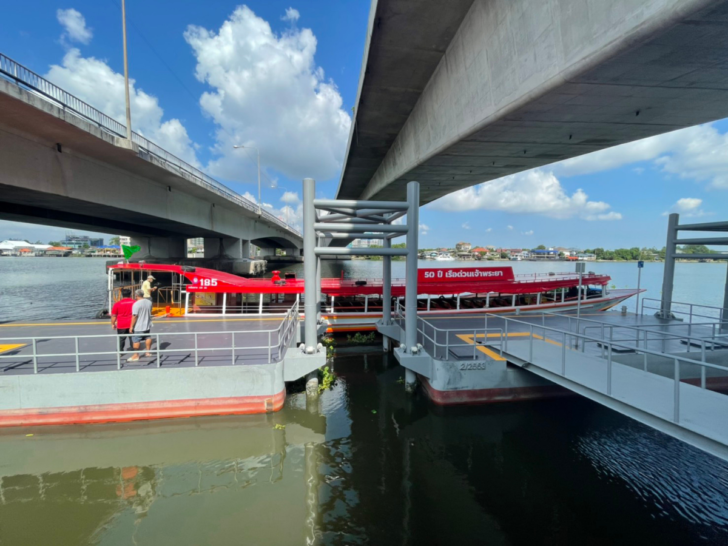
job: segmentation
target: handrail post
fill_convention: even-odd
[[[677,358],[674,358],[674,380],[675,384],[674,397],[674,422],[679,424],[679,403],[680,381],[680,375],[679,362]]]
[[[565,376],[566,353],[566,332],[562,330],[562,376]]]
[[[529,362],[533,364],[533,343],[534,339],[533,332],[533,326],[531,323],[530,328],[530,336],[529,357]]]
[[[33,358],[34,374],[38,374],[37,357],[37,342],[36,338],[33,338],[32,347],[33,345]]]
[[[608,358],[607,381],[607,395],[611,397],[612,375],[612,345],[610,341],[608,352]]]
[[[508,336],[509,338],[508,331],[508,319],[506,318],[504,318],[505,328],[505,350],[507,353],[508,349]]]
[[[269,329],[268,334],[268,364],[272,363],[271,362],[271,332]]]
[[[78,336],[74,336],[75,344],[75,350],[76,372],[80,372],[79,351],[79,347]]]
[[[194,334],[194,345],[195,363],[195,367],[198,367],[199,363],[198,352],[198,335],[196,331]]]
[[[159,335],[161,334],[154,334],[156,339],[156,359],[157,363],[156,367],[159,368],[161,367],[160,352],[160,348]]]
[[[474,329],[473,334],[473,359],[474,361],[476,357],[477,339],[477,330]],[[484,338],[484,344],[485,342],[487,338]]]
[[[233,330],[232,335],[232,360],[231,365],[235,366],[235,333]]]

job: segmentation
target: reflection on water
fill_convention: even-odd
[[[9,429],[0,433],[0,545],[74,545],[406,544],[693,544],[728,544],[728,468],[726,464],[586,400],[575,398],[544,402],[438,409],[417,394],[405,396],[399,367],[382,354],[337,358],[338,383],[310,406],[302,393],[289,395],[284,411],[274,414],[63,428]]]

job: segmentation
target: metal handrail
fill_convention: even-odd
[[[543,331],[543,342],[546,342],[546,330],[562,335],[562,366],[561,373],[562,377],[566,377],[566,336],[574,337],[584,341],[599,342],[606,346],[607,358],[607,396],[612,397],[612,352],[615,347],[633,349],[633,347],[616,341],[602,340],[582,334],[527,322],[510,317],[503,316],[499,317],[506,322],[506,334],[503,341],[505,345],[502,350],[508,353],[508,323],[512,322],[529,327],[529,361],[533,364],[534,327],[539,328]],[[674,363],[673,381],[675,385],[674,392],[674,402],[673,422],[679,423],[680,415],[680,363],[699,366],[701,371],[700,388],[706,389],[706,368],[718,370],[724,373],[727,371],[725,367],[652,350],[643,347],[639,352],[645,354],[645,365],[644,369],[647,373],[646,362],[646,355],[650,354],[662,358],[671,359]]]
[[[156,348],[151,350],[156,354],[156,368],[161,367],[160,354],[187,352],[194,352],[195,367],[199,367],[199,351],[232,351],[231,365],[235,365],[235,349],[255,350],[260,349],[267,350],[267,364],[281,361],[283,357],[283,352],[293,338],[299,319],[299,305],[297,301],[282,319],[278,327],[274,329],[264,330],[237,331],[193,332],[172,332],[143,334],[154,337],[156,341]],[[96,351],[80,352],[79,347],[79,339],[121,338],[134,337],[133,333],[127,334],[105,334],[66,336],[44,336],[0,338],[0,342],[5,341],[28,341],[33,350],[31,354],[0,355],[0,360],[12,360],[32,358],[33,362],[33,373],[38,374],[38,358],[75,357],[76,364],[74,372],[81,372],[80,365],[80,356],[98,356],[115,355],[117,360],[117,370],[121,369],[121,353],[118,349],[118,340],[115,351]],[[73,340],[75,350],[71,352],[51,353],[38,353],[37,340],[47,341],[54,340]],[[163,336],[167,337],[194,336],[194,348],[166,349],[160,349],[160,339]],[[200,334],[207,335],[231,335],[231,347],[199,347],[198,340]],[[254,335],[267,334],[268,345],[238,347],[235,343],[235,336],[245,334]],[[273,360],[273,348],[277,349],[278,360]],[[273,334],[276,334],[277,341],[274,345],[272,340]],[[136,352],[132,350],[127,352]]]
[[[728,317],[728,308],[718,307],[682,302],[671,301],[671,312],[678,314],[689,315],[691,324],[694,317],[714,319],[718,318],[719,321],[724,322],[726,317]],[[662,309],[662,301],[654,298],[643,298],[641,304],[641,315],[644,315],[645,308],[649,310],[654,310],[658,311]],[[718,317],[711,315],[705,315],[694,313],[694,308],[703,309],[709,309],[718,311]],[[673,305],[681,305],[688,306],[689,310],[688,312],[677,310],[672,308]],[[646,302],[654,302],[660,305],[657,307],[645,306]]]
[[[48,99],[62,106],[64,111],[68,111],[94,123],[100,128],[116,136],[126,138],[126,126],[55,85],[39,75],[1,53],[0,54],[0,73],[38,93],[43,98]],[[302,233],[274,215],[242,196],[185,161],[177,157],[135,132],[132,132],[132,141],[136,143],[148,153],[165,162],[167,167],[193,178],[192,182],[204,187],[288,230],[300,237]]]
[[[432,357],[439,359],[437,348],[444,348],[444,361],[450,361],[450,349],[454,347],[459,347],[471,345],[466,342],[459,344],[454,344],[450,343],[450,333],[470,335],[472,331],[473,339],[473,359],[476,359],[478,346],[477,339],[477,335],[482,332],[487,338],[488,332],[496,332],[502,343],[504,333],[502,328],[487,328],[482,329],[474,328],[440,328],[435,326],[425,319],[417,317],[417,332],[422,335],[423,341],[430,341],[434,349]],[[398,302],[396,302],[394,313],[395,320],[404,320],[404,307]],[[438,340],[438,333],[444,333],[446,342],[442,343]],[[428,334],[426,328],[431,328],[434,338]],[[425,325],[423,328],[419,328],[421,323]],[[502,348],[500,352],[502,355]]]

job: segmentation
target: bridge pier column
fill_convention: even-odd
[[[214,258],[223,256],[234,259],[248,258],[243,252],[243,241],[239,238],[224,237],[210,238],[205,237],[204,240],[204,258]]]
[[[252,246],[250,240],[241,240],[242,254],[242,258],[247,259],[251,258]]]
[[[137,259],[156,258],[160,259],[169,258],[184,258],[187,254],[187,243],[186,238],[180,237],[131,237],[131,246],[140,246],[140,251],[134,255],[133,259]]]

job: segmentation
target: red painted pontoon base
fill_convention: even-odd
[[[111,404],[13,410],[0,411],[0,427],[82,424],[175,418],[186,418],[200,416],[246,414],[258,414],[278,411],[283,407],[286,393],[284,388],[281,392],[271,396],[254,396],[202,399],[173,400],[156,402]]]
[[[421,380],[429,397],[435,404],[444,406],[451,405],[478,404],[509,402],[574,396],[576,394],[558,385],[534,387],[499,388],[464,390],[442,391],[433,388],[426,379],[422,378]]]

